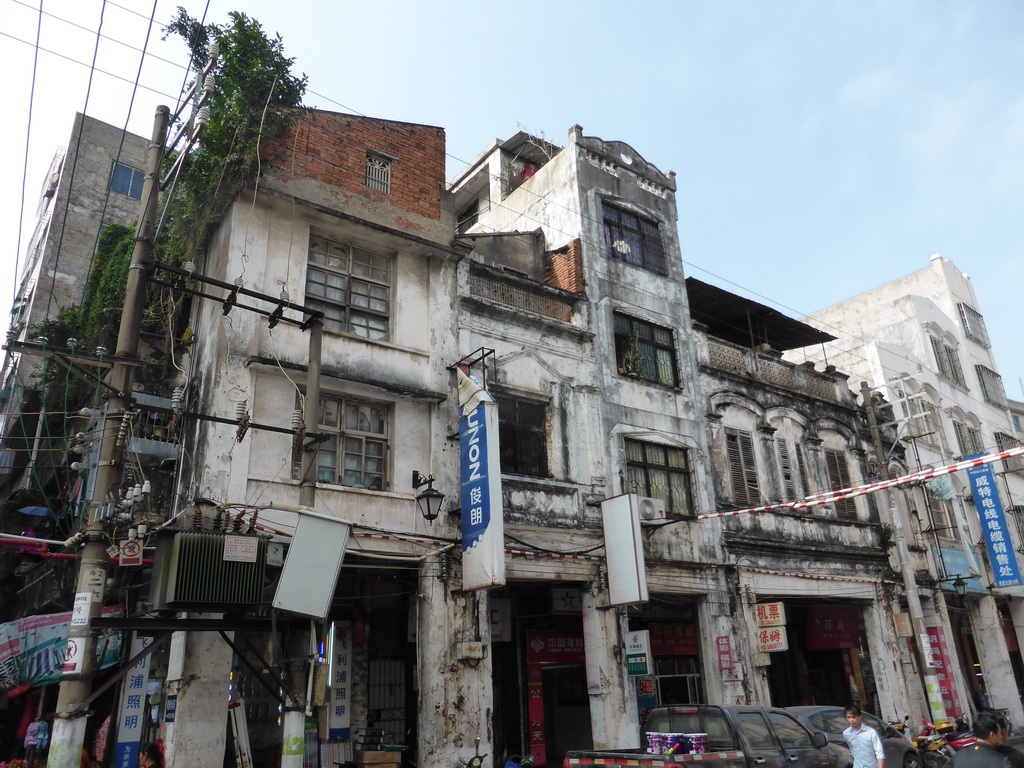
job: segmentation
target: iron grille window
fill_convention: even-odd
[[[984,444],[981,433],[976,429],[962,422],[953,420],[953,424],[959,450],[962,456],[966,456],[984,452]]]
[[[500,463],[502,472],[539,477],[548,477],[547,434],[547,408],[544,403],[507,396],[497,395],[499,420]]]
[[[614,330],[617,366],[621,373],[641,379],[674,387],[678,385],[678,377],[675,344],[672,329],[657,326],[627,315],[616,313],[614,317]]]
[[[607,203],[603,207],[603,224],[608,257],[629,263],[660,274],[667,274],[663,244],[658,223]]]
[[[1001,451],[1021,445],[1021,441],[1011,435],[996,431],[995,436],[998,449]],[[1016,472],[1024,469],[1024,455],[1018,455],[1003,460],[1004,470],[1009,471]]]
[[[692,496],[692,479],[689,454],[687,449],[627,439],[624,443],[628,492],[663,500],[667,513],[678,515],[694,515]]]
[[[392,257],[373,253],[356,247],[314,235],[310,240],[306,282],[307,304],[324,312],[324,328],[351,333],[370,339],[387,340],[389,332]]]
[[[960,362],[957,350],[935,337],[930,337],[940,376],[962,387],[966,387],[966,382]]]
[[[115,162],[113,167],[109,190],[124,195],[136,200],[140,200],[142,195],[142,189],[144,178],[144,172],[121,163]]]
[[[918,439],[923,443],[934,447],[943,445],[940,419],[935,405],[914,395],[914,399],[907,397],[901,400],[903,415],[910,418],[906,435],[910,439]]]
[[[388,430],[388,409],[384,405],[321,396],[319,403],[317,432],[328,437],[316,447],[316,482],[373,490],[385,490],[387,481],[386,470],[386,458]],[[293,458],[293,479],[299,479],[301,457],[296,449]]]
[[[757,506],[761,500],[752,437],[749,432],[732,429],[726,429],[725,435],[726,449],[729,468],[731,493],[734,504],[741,506]]]
[[[986,402],[1001,408],[1006,408],[1008,405],[1002,380],[999,374],[983,365],[976,365],[975,369],[982,391],[983,396]]]
[[[390,193],[391,160],[382,156],[368,153],[366,159],[366,185],[370,188],[385,194]]]
[[[985,323],[983,317],[976,309],[965,303],[958,303],[958,308],[965,333],[968,338],[987,348],[991,346]]]
[[[829,480],[830,490],[834,491],[851,487],[851,480],[845,453],[832,449],[824,449],[825,462]],[[853,499],[844,499],[833,502],[838,519],[857,519],[856,507]]]

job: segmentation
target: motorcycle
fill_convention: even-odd
[[[912,740],[919,752],[926,768],[942,768],[955,755],[956,751],[947,741],[945,737],[938,733],[933,725],[923,718],[924,729]]]
[[[922,723],[928,733],[933,733],[943,738],[954,751],[958,751],[973,743],[977,740],[971,732],[965,715],[961,715],[954,721],[944,721],[933,724],[922,718]]]

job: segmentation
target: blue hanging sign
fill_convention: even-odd
[[[989,557],[994,576],[994,587],[1008,587],[1022,584],[1014,547],[1011,541],[1000,498],[999,498],[991,465],[985,465],[969,468],[967,472],[976,508],[979,513],[981,528],[986,541]],[[964,458],[977,458],[973,456]]]
[[[497,405],[490,396],[474,381],[459,370],[461,499],[462,517],[463,589],[468,590],[489,588],[505,584],[504,534],[499,456]]]

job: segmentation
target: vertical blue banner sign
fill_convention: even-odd
[[[149,664],[151,656],[147,655],[133,666],[124,679],[117,729],[117,741],[112,768],[137,768],[141,735],[148,708],[147,691]],[[135,656],[151,644],[153,638],[135,636],[131,643],[130,658]]]
[[[981,528],[986,541],[990,561],[995,578],[994,587],[1007,587],[1022,584],[1014,546],[1011,541],[1000,498],[999,498],[991,465],[987,464],[981,466],[969,468],[967,472],[976,508],[979,513]],[[973,456],[964,458],[977,458]]]
[[[459,370],[461,510],[462,508],[463,590],[485,589],[505,584],[504,535],[497,407],[491,396],[471,378]]]

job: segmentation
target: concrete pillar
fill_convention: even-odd
[[[942,590],[936,589],[930,601],[934,607],[933,616],[925,621],[928,626],[941,626],[945,635],[947,644],[947,651],[950,658],[951,670],[947,670],[947,674],[951,676],[958,692],[962,706],[966,709],[972,709],[971,690],[966,681],[963,670],[967,667],[958,650],[954,633],[949,617],[949,611],[945,595]]]
[[[1016,597],[1011,597],[1008,604],[1010,616],[1017,639],[1019,648],[1024,648],[1024,600]],[[1013,723],[1015,732],[1024,726],[1024,719],[1020,720],[1013,719]]]
[[[171,768],[175,766],[220,766],[224,762],[228,716],[228,688],[232,659],[232,650],[216,632],[190,632],[178,631],[172,635],[170,647],[167,684],[167,695],[178,695],[175,721],[164,726],[165,764]]]
[[[897,720],[910,713],[912,707],[917,708],[917,703],[923,694],[917,676],[909,680],[905,676],[899,644],[892,617],[895,605],[883,588],[878,587],[874,601],[863,606],[863,618],[873,674],[879,698],[880,711],[876,714],[887,720]]]
[[[474,755],[474,739],[480,738],[480,752],[487,755],[483,768],[490,768],[495,760],[493,745],[493,689],[487,592],[457,592],[452,589],[459,577],[454,570],[451,585],[441,580],[438,557],[425,561],[420,573],[417,625],[418,742],[417,749],[417,765],[456,765]],[[465,644],[476,642],[483,646],[483,658],[467,658],[470,651]]]
[[[738,580],[739,592],[737,600],[738,610],[736,611],[734,632],[745,654],[742,658],[748,660],[749,668],[745,667],[745,689],[747,693],[747,704],[772,705],[768,681],[768,672],[772,654],[759,652],[757,638],[757,620],[754,605],[758,599],[751,574],[740,576]]]
[[[706,597],[698,603],[698,617],[701,645],[702,673],[706,702],[719,702],[725,705],[742,705],[747,703],[746,677],[753,672],[744,636],[737,631],[731,610],[735,604],[726,575],[719,569]],[[719,664],[718,639],[727,638],[734,669],[730,672],[721,670]]]
[[[972,632],[989,698],[988,705],[993,708],[1007,708],[1013,724],[1022,722],[1024,715],[1005,637],[1002,630],[1002,621],[993,595],[986,594],[975,600],[968,600],[968,606]]]
[[[597,596],[586,590],[583,597],[583,627],[586,671],[590,708],[593,742],[595,750],[610,749],[634,749],[640,747],[639,720],[634,682],[627,674],[623,638],[628,629],[624,611],[599,606]]]

